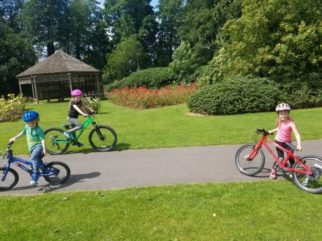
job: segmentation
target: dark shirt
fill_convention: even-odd
[[[81,109],[82,103],[81,101],[77,103],[73,101],[71,101],[70,108],[68,115],[71,118],[78,118],[79,114],[77,110],[73,107],[75,105]]]

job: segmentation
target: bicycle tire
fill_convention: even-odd
[[[53,185],[56,185],[65,183],[70,177],[70,168],[64,163],[57,161],[53,162],[46,163],[45,166],[43,174],[44,179],[49,183]]]
[[[257,150],[257,153],[252,160],[246,160],[246,158],[251,152],[254,148],[254,145],[250,144],[247,144],[242,146],[236,151],[235,158],[235,163],[238,170],[243,174],[249,176],[254,176],[260,172],[261,172],[265,164],[265,156],[262,150],[260,149]]]
[[[0,191],[3,191],[11,189],[18,183],[19,177],[18,173],[13,169],[11,168],[7,169],[6,167],[1,167],[0,170],[1,175],[0,184]],[[5,185],[5,182],[9,184],[7,185]]]
[[[46,149],[49,154],[54,155],[62,154],[62,153],[66,152],[69,147],[70,144],[64,134],[64,130],[59,128],[50,128],[45,131],[45,133]]]
[[[98,151],[110,151],[116,146],[117,142],[117,135],[113,128],[103,125],[98,125],[94,128],[93,128],[89,134],[89,142],[93,149],[97,150]]]
[[[312,174],[313,175],[302,174],[294,172],[293,175],[293,182],[301,189],[307,192],[312,193],[319,194],[317,193],[322,193],[322,157],[312,155],[308,156],[301,157],[301,161],[311,168]],[[299,163],[296,163],[294,168],[298,170],[299,170],[303,169]]]

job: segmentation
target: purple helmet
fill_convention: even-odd
[[[74,97],[79,96],[83,96],[83,92],[79,89],[75,89],[71,91],[71,96]]]

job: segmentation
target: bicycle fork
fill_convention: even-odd
[[[101,133],[100,128],[97,126],[94,127],[96,132],[98,135],[100,140],[103,141],[105,140],[105,136]]]

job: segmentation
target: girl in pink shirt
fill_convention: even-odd
[[[292,139],[292,132],[293,130],[297,143],[297,150],[300,151],[302,150],[301,144],[301,140],[300,135],[293,120],[290,117],[289,113],[291,109],[289,105],[286,103],[281,103],[276,106],[276,111],[278,115],[278,117],[276,123],[277,128],[274,129],[269,131],[270,133],[277,132],[276,136],[275,137],[275,142],[281,146],[289,150],[291,150],[290,143],[291,145]],[[275,162],[271,170],[270,177],[271,179],[275,179],[277,178],[276,169],[276,164]],[[284,158],[284,152],[280,149],[276,147],[278,157],[281,162]],[[291,165],[295,164],[294,163],[294,159],[289,159]]]

